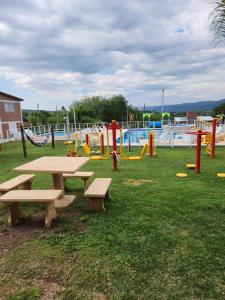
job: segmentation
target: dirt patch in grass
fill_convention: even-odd
[[[22,222],[22,223],[16,226],[12,227],[7,227],[3,229],[0,233],[0,241],[1,239],[0,248],[0,256],[1,258],[5,255],[11,250],[13,250],[27,241],[31,239],[37,235],[41,231],[43,231],[43,218],[39,216],[34,216],[36,217],[29,218],[25,218]]]
[[[136,186],[134,187],[142,185],[146,183],[150,183],[154,182],[152,180],[144,179],[129,179],[125,181],[124,184],[127,185],[132,186]]]
[[[95,292],[93,294],[93,300],[106,300],[107,299],[105,295],[103,293],[99,293]]]

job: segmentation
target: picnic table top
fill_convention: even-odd
[[[13,169],[15,171],[19,172],[23,172],[50,173],[58,174],[65,173],[73,173],[75,172],[90,160],[90,158],[88,157],[69,157],[49,156],[44,156],[42,157],[37,159],[30,162],[24,164]]]

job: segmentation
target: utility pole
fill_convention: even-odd
[[[58,116],[58,108],[56,104],[56,118],[57,126],[59,121]]]
[[[39,120],[39,104],[37,104],[37,124],[40,125]]]
[[[161,121],[162,119],[162,127],[163,125],[163,120],[164,106],[164,95],[165,89],[162,89],[162,107],[161,112],[162,116]]]
[[[75,105],[75,101],[74,99],[73,106],[73,110],[74,118],[75,130],[76,132],[76,116]]]
[[[70,128],[69,117],[69,113],[67,109],[63,106],[62,105],[62,110],[63,110],[65,115],[66,123],[67,130],[68,140],[70,140]]]

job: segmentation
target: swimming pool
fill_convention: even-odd
[[[190,143],[191,139],[191,136],[186,134],[186,133],[190,127],[190,125],[182,124],[183,125],[179,124],[180,125],[164,127],[159,129],[155,128],[155,129],[146,128],[138,129],[131,129],[124,132],[123,133],[123,144],[128,145],[129,140],[130,138],[130,143],[133,145],[142,145],[148,141],[148,138],[149,132],[153,132],[155,137],[155,142],[164,144],[171,143],[173,142],[171,141],[183,141],[189,143]],[[121,137],[117,138],[117,144],[120,144],[120,138]]]
[[[150,129],[130,129],[132,130],[128,130],[123,133],[123,143],[127,145],[130,137],[130,140],[131,144],[139,144],[141,140],[146,140],[148,139],[148,135],[150,131]],[[159,135],[162,131],[162,129],[153,129],[155,130],[151,130],[151,132],[157,132]],[[117,142],[119,145],[120,141],[120,138],[117,138]]]

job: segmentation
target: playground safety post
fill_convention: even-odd
[[[211,158],[214,159],[215,159],[215,149],[216,133],[216,127],[217,121],[214,117],[212,124],[212,134],[211,147],[212,151],[211,149]]]
[[[149,157],[152,158],[153,156],[153,135],[151,132],[149,135]]]
[[[86,134],[86,143],[89,147],[90,146],[89,143],[89,136],[90,135]]]
[[[201,149],[201,144],[202,134],[201,136],[202,130],[198,130],[197,138],[196,153],[196,173],[199,174],[200,172],[200,165]]]
[[[196,173],[199,174],[200,172],[200,167],[201,151],[201,145],[202,137],[203,135],[207,135],[208,133],[209,132],[204,132],[200,129],[198,130],[196,131],[198,132],[188,132],[185,134],[192,134],[197,136],[196,151]]]
[[[104,155],[104,135],[102,132],[100,138],[101,150],[101,154]]]
[[[117,171],[117,165],[116,150],[117,152],[116,145],[116,128],[117,130],[116,121],[114,120],[112,120],[112,124],[111,125],[112,129],[112,133],[113,147],[113,159],[114,171]]]

